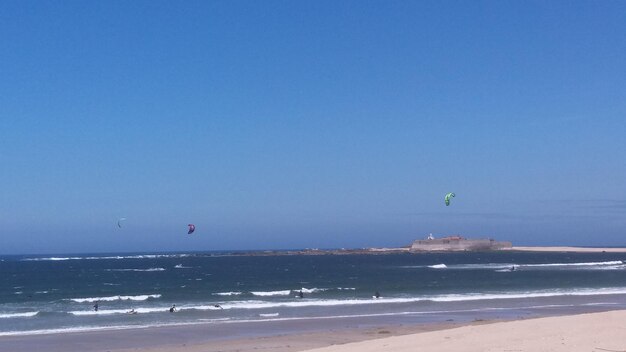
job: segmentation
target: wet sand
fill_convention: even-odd
[[[258,351],[292,352],[369,340],[385,337],[403,335],[419,332],[424,332],[463,326],[461,323],[406,325],[398,325],[371,327],[357,327],[351,326],[323,331],[275,334],[258,330],[248,336],[244,330],[241,334],[232,334],[228,327],[206,324],[119,330],[111,330],[57,334],[13,336],[0,337],[0,351],[5,352],[39,351],[54,352],[79,351],[84,352],[139,352],[180,352],[184,351],[195,352],[249,352]],[[299,330],[307,327],[298,327]],[[486,322],[474,322],[478,324]]]
[[[420,350],[435,351],[569,351],[626,351],[626,310],[595,313],[505,321],[478,321],[462,324],[448,323],[442,324],[394,325],[371,327],[348,327],[323,331],[305,332],[278,335],[248,336],[244,333],[235,338],[228,338],[227,331],[221,331],[222,327],[211,324],[184,326],[43,335],[0,337],[0,351],[56,351],[169,352],[240,352],[267,351],[284,352],[307,351],[315,352],[382,351],[415,351],[415,346],[420,346]]]

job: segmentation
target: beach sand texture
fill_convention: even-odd
[[[581,351],[607,351],[616,352],[626,351],[626,311],[609,311],[611,312],[595,313],[569,316],[541,318],[462,327],[418,334],[399,336],[310,350],[310,352],[345,352],[349,351],[370,352],[391,351],[398,352],[423,350],[431,352],[444,351],[484,352],[507,351],[525,352],[536,351],[566,352]]]

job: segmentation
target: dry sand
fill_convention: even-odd
[[[396,352],[405,352],[421,350],[431,352],[444,351],[483,352],[508,351],[525,352],[536,351],[567,352],[597,351],[626,352],[626,311],[612,311],[608,312],[584,314],[569,316],[541,318],[497,323],[478,326],[469,326],[424,333],[393,337],[310,350],[310,352],[346,352],[350,351],[371,352],[391,351]]]

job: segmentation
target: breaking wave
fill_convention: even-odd
[[[22,261],[55,261],[78,260],[108,260],[131,259],[144,259],[167,258],[176,258],[189,257],[191,254],[147,254],[143,255],[139,255],[117,256],[95,256],[73,257],[45,257],[27,258],[19,259]]]
[[[91,302],[106,301],[122,301],[126,300],[135,301],[144,301],[150,299],[157,299],[161,297],[161,294],[152,294],[150,295],[144,295],[126,296],[116,295],[118,296],[99,297],[77,298],[72,298],[68,300],[70,300],[79,303]]]
[[[544,268],[547,269],[562,269],[585,270],[609,270],[626,269],[626,264],[622,261],[605,261],[603,262],[587,262],[565,263],[545,263],[531,264],[509,263],[491,263],[469,264],[451,264],[447,265],[442,263],[433,265],[421,266],[406,266],[406,268],[423,268],[425,267],[433,269],[467,270],[498,270],[509,269],[513,267],[517,270],[518,269],[536,270]]]
[[[213,295],[222,296],[231,296],[240,295],[243,293],[241,292],[220,292],[216,293],[213,293]]]
[[[26,312],[24,313],[12,313],[0,314],[0,318],[5,318],[3,319],[9,318],[28,317],[32,317],[38,314],[40,312]]]
[[[158,268],[137,269],[106,269],[106,271],[120,271],[125,272],[125,271],[144,272],[149,272],[164,271],[167,269],[158,267]]]
[[[255,291],[249,292],[253,295],[258,296],[287,296],[291,294],[292,290],[281,290],[277,291]]]
[[[437,269],[442,269],[447,268],[446,264],[438,264],[434,265],[431,265],[427,266],[430,268]]]

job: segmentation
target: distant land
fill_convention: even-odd
[[[449,236],[440,238],[434,238],[432,234],[423,239],[415,240],[412,244],[402,247],[357,248],[351,249],[342,248],[340,249],[320,249],[282,250],[249,251],[239,252],[232,252],[228,255],[255,256],[296,255],[377,255],[400,253],[412,253],[417,254],[431,252],[457,252],[512,251],[557,252],[600,253],[626,253],[626,247],[585,247],[563,246],[512,246],[511,242],[507,241],[497,241],[493,239],[468,239],[458,235]]]

